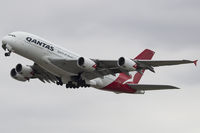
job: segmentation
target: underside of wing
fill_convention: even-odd
[[[86,78],[90,80],[95,78],[104,76],[110,74],[114,74],[122,72],[117,65],[117,60],[100,60],[102,61],[91,59],[91,61],[93,61],[96,65],[96,66],[95,70],[91,71],[88,71],[82,68],[77,65],[78,60],[73,60],[57,59],[49,59],[51,63],[63,70],[67,72],[69,72],[73,74],[80,74],[80,73]]]
[[[107,60],[93,59],[82,57],[78,57],[80,58],[70,60],[63,58],[59,58],[53,59],[55,58],[49,58],[49,61],[56,66],[65,71],[75,76],[75,75],[79,75],[83,76],[87,79],[90,80],[98,77],[102,77],[110,74],[114,75],[117,73],[123,73],[127,75],[129,75],[130,70],[131,71],[136,71],[142,74],[144,70],[148,69],[149,70],[153,72],[155,72],[153,67],[166,66],[175,65],[193,63],[196,65],[197,61],[183,60],[164,60],[166,61],[160,60],[151,60],[155,52],[151,50],[147,49],[144,50],[144,51],[140,53],[137,57],[131,59],[129,58],[121,57],[117,60]]]
[[[155,67],[164,66],[176,65],[185,64],[194,63],[196,66],[196,61],[184,60],[132,60],[134,61],[138,64],[143,65]]]
[[[146,90],[144,91],[153,90],[159,90],[174,89],[180,89],[174,86],[168,85],[156,85],[142,84],[133,84],[129,83],[128,85],[133,89],[138,90]]]
[[[31,66],[34,71],[34,77],[32,78],[38,78],[40,81],[45,82],[45,81],[49,83],[51,82],[56,83],[54,82],[58,82],[58,80],[55,75],[52,74],[48,72],[44,69],[39,66],[40,65],[34,64],[35,65]]]
[[[77,66],[77,60],[72,60],[58,59],[53,59],[49,58],[50,62],[61,69],[74,74],[78,74],[83,71],[82,69]]]
[[[143,69],[144,70],[147,69],[153,72],[155,72],[154,69],[154,67],[165,66],[175,65],[192,63],[196,64],[196,61],[184,60],[164,60],[166,61],[160,60],[137,60],[139,59],[126,60],[123,62],[124,64],[124,66],[120,66],[120,64],[119,60],[106,60],[90,59],[84,58],[82,57],[80,58],[76,60],[57,59],[53,59],[49,58],[49,61],[56,66],[63,70],[67,72],[69,72],[75,75],[80,74],[86,78],[90,80],[98,77],[103,77],[103,76],[111,74],[114,75],[117,73],[122,73],[129,74],[130,71],[137,71],[141,73]],[[86,63],[85,64],[85,66],[78,66],[78,63]],[[80,60],[80,62],[79,59],[81,59],[83,60],[83,62]],[[125,61],[128,61],[127,64]]]

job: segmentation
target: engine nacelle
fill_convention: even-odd
[[[127,59],[123,57],[121,57],[119,58],[117,63],[119,67],[125,70],[131,71],[135,71],[137,69],[135,67],[136,63],[130,59]]]
[[[27,78],[31,78],[33,75],[33,69],[32,68],[28,66],[24,66],[21,64],[17,64],[16,69],[15,67],[16,72]]]
[[[90,59],[82,57],[80,57],[77,62],[77,66],[81,68],[86,71],[91,72],[95,70],[96,68],[96,63]]]
[[[15,68],[13,68],[10,73],[11,77],[17,80],[25,82],[26,81],[28,80],[22,75],[16,72]]]

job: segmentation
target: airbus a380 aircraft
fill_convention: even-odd
[[[34,61],[34,64],[25,66],[21,64],[16,65],[16,67],[12,69],[10,73],[13,78],[20,81],[28,81],[31,79],[37,78],[43,82],[52,82],[61,85],[66,84],[66,88],[72,88],[87,87],[91,86],[98,89],[102,90],[111,91],[117,93],[127,93],[144,94],[145,91],[150,90],[175,89],[179,89],[173,86],[167,85],[160,85],[138,84],[142,76],[146,69],[155,72],[154,67],[192,63],[197,64],[197,60],[193,61],[187,60],[151,60],[154,54],[154,52],[148,49],[146,49],[141,53],[133,59],[121,57],[117,60],[104,60],[92,59],[80,56],[76,54],[65,49],[61,48],[46,40],[35,35],[29,33],[23,32],[13,32],[4,37],[2,41],[2,48],[6,51],[5,56],[9,56],[13,52],[31,60]]]

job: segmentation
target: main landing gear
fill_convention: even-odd
[[[85,87],[90,87],[90,85],[86,84],[87,83],[83,80],[78,81],[80,82],[76,82],[74,83],[71,81],[66,84],[66,88],[73,88],[76,89],[74,88]]]
[[[62,78],[56,77],[58,81],[57,80],[56,84],[62,86],[63,84],[62,80],[60,79]]]
[[[66,88],[73,88],[76,89],[74,88],[85,87],[90,87],[90,85],[86,84],[84,80],[83,80],[79,82],[73,82],[71,81],[66,84]],[[61,86],[64,84],[60,81],[57,81],[56,84]]]
[[[86,81],[82,79],[80,75],[80,74],[77,76],[72,77],[72,81],[70,81],[66,84],[66,88],[73,88],[76,89],[74,88],[85,87],[90,87],[90,85],[85,82]],[[56,77],[57,79],[56,85],[57,83],[57,85],[61,85],[62,87],[63,83],[60,77]]]

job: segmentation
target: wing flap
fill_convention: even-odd
[[[37,78],[41,81],[45,83],[45,81],[49,83],[52,82],[54,83],[58,81],[58,80],[55,75],[52,74],[48,72],[35,63],[33,66],[31,66],[35,73],[34,72],[34,77],[32,78]]]
[[[128,84],[132,89],[139,90],[158,90],[173,89],[181,89],[176,87],[175,86],[167,85],[156,85],[142,84],[136,84],[128,83]]]
[[[56,66],[62,69],[63,70],[64,70],[71,73],[77,74],[83,71],[82,69],[77,66],[77,60],[72,60],[58,59],[53,59],[49,58],[49,61]]]
[[[49,58],[49,61],[56,66],[65,71],[69,72],[73,74],[77,74],[82,73],[83,76],[90,80],[90,79],[94,79],[95,78],[104,76],[110,74],[114,75],[114,74],[122,72],[117,65],[117,61],[115,60],[97,60],[91,59],[95,62],[96,62],[98,67],[97,67],[96,71],[92,72],[87,72],[77,66],[77,60],[73,60],[57,59],[53,59]]]

